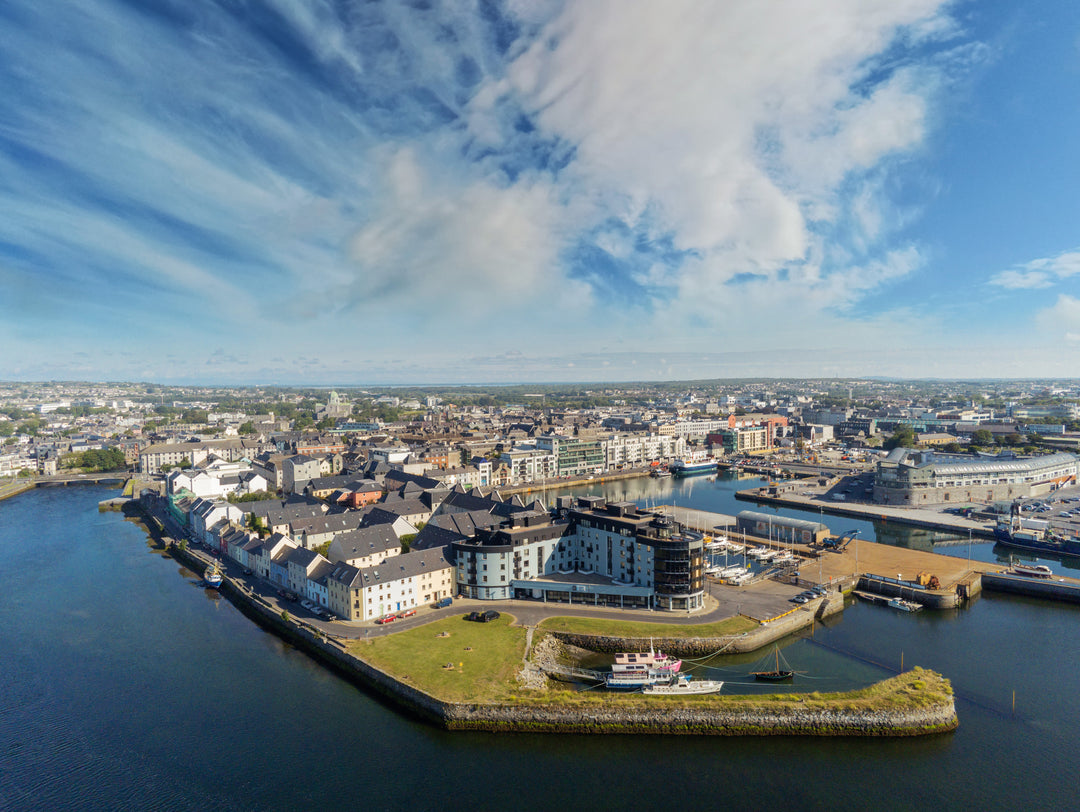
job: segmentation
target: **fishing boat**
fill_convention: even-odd
[[[678,675],[683,662],[651,648],[648,653],[616,653],[611,672],[605,676],[605,685],[610,689],[635,690],[658,684],[668,684]]]
[[[651,477],[656,478],[667,478],[672,476],[671,470],[663,469],[654,469],[650,474]]]
[[[1029,564],[1013,563],[1012,568],[1012,573],[1028,577],[1043,578],[1050,578],[1053,574],[1051,568],[1044,564]]]
[[[773,670],[759,671],[750,672],[757,681],[779,682],[791,680],[795,672],[787,667],[787,662],[783,662],[784,668],[781,668],[781,660],[778,645],[774,649],[775,658]]]
[[[894,597],[888,601],[888,606],[895,609],[906,612],[917,612],[922,610],[923,606],[917,602],[907,601],[898,597]]]
[[[995,540],[1006,546],[1036,552],[1045,552],[1069,556],[1080,556],[1080,539],[1064,537],[1054,532],[1048,521],[1014,516],[1009,521],[1001,521],[994,529]]]
[[[719,693],[723,686],[723,681],[703,680],[694,680],[688,675],[680,675],[668,684],[656,684],[645,686],[642,690],[642,694],[665,696],[694,695]]]
[[[223,580],[222,574],[216,562],[213,562],[204,572],[204,581],[206,586],[212,588],[216,589],[220,587]]]

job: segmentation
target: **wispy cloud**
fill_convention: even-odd
[[[1008,289],[1035,289],[1051,287],[1060,282],[1080,274],[1080,251],[1070,250],[1051,257],[1035,259],[1014,268],[996,273],[989,279],[989,284]]]
[[[638,350],[664,340],[672,348],[738,341],[756,307],[791,307],[774,343],[857,332],[874,342],[908,316],[859,306],[925,265],[922,247],[896,235],[903,221],[887,180],[935,127],[940,96],[969,47],[943,0],[722,3],[638,0],[343,5],[319,0],[276,0],[248,7],[193,0],[135,4],[90,0],[61,16],[30,0],[9,0],[0,12],[0,267],[23,301],[0,301],[0,312],[15,324],[67,302],[125,315],[144,312],[146,363],[183,327],[209,331],[200,351],[224,372],[245,359],[213,355],[222,340],[237,346],[277,318],[284,364],[306,353],[343,364],[380,339],[416,356],[429,371],[444,368],[454,353],[488,354],[493,335],[511,331],[520,346],[546,341],[557,356],[617,336]],[[1063,279],[1074,254],[1004,272],[995,283]]]

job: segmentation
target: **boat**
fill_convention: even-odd
[[[648,695],[671,696],[710,694],[720,692],[723,686],[723,681],[703,680],[694,680],[688,675],[680,675],[668,684],[659,683],[646,686],[642,688],[642,693]]]
[[[657,684],[669,684],[678,674],[682,665],[682,661],[651,649],[646,653],[616,653],[611,672],[605,676],[606,687],[613,689],[634,690]]]
[[[1080,557],[1080,539],[1066,538],[1055,534],[1046,520],[1014,518],[1009,521],[1001,521],[994,529],[995,539],[1002,544],[1010,547],[1037,552],[1043,552]]]
[[[673,462],[670,466],[671,473],[676,476],[689,476],[707,473],[712,473],[716,471],[717,467],[715,460],[709,460],[698,462],[689,462],[680,459]]]
[[[1042,564],[1023,564],[1014,562],[1012,566],[1011,572],[1017,575],[1040,578],[1049,578],[1054,574],[1049,566]]]
[[[781,660],[778,646],[774,647],[775,659],[774,667],[772,670],[751,672],[751,675],[758,681],[779,682],[791,680],[796,672],[786,667],[788,663],[784,663],[785,668],[781,668]]]
[[[212,588],[216,589],[220,587],[223,580],[222,574],[216,562],[208,566],[204,573],[204,581],[206,586]]]
[[[898,610],[908,612],[915,612],[920,611],[924,608],[922,605],[916,602],[906,601],[898,597],[894,597],[888,601],[887,605]]]
[[[651,477],[656,478],[664,478],[671,477],[672,473],[666,469],[654,469],[650,474]]]

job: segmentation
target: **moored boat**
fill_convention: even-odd
[[[1049,566],[1042,564],[1029,564],[1013,563],[1011,573],[1028,577],[1045,578],[1049,578],[1054,574]]]
[[[787,681],[793,679],[794,671],[789,668],[786,662],[783,663],[784,668],[781,668],[781,658],[778,646],[774,647],[775,656],[773,669],[760,671],[754,671],[750,673],[757,681],[780,682]]]
[[[608,688],[628,690],[640,689],[650,685],[670,683],[678,674],[682,665],[682,661],[651,649],[645,653],[616,653],[611,673],[605,676],[605,683]]]
[[[1055,534],[1046,520],[1014,518],[1010,522],[1002,521],[994,529],[995,539],[1002,544],[1014,548],[1037,552],[1045,552],[1063,555],[1080,557],[1080,539],[1066,538]]]
[[[923,607],[922,605],[916,602],[906,601],[898,597],[894,597],[888,601],[888,606],[901,611],[910,612],[922,611]]]
[[[204,573],[204,581],[206,586],[212,588],[216,589],[220,587],[223,580],[222,574],[216,562],[208,566]]]
[[[688,675],[681,675],[669,684],[655,684],[643,687],[642,694],[665,696],[694,695],[719,693],[723,686],[723,681],[703,680],[694,680]]]
[[[677,476],[688,476],[707,473],[713,473],[718,469],[715,460],[710,460],[698,462],[689,462],[680,459],[672,463],[670,467],[671,473]]]

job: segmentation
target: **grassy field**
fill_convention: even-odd
[[[464,621],[460,616],[448,618],[421,627],[375,639],[349,642],[350,653],[445,702],[511,702],[524,705],[557,705],[565,707],[582,707],[611,702],[626,703],[627,707],[654,706],[661,701],[666,707],[713,705],[718,708],[764,708],[797,707],[804,710],[899,710],[929,707],[948,699],[952,694],[950,682],[938,674],[918,668],[860,690],[845,693],[823,694],[707,695],[657,698],[636,694],[613,694],[602,691],[582,691],[554,682],[546,692],[521,689],[515,678],[523,660],[526,629],[510,625],[512,618],[504,613],[498,620],[487,624]],[[638,636],[652,628],[649,624],[614,624],[606,621],[601,629],[607,633],[627,633]],[[716,635],[715,626],[699,627]],[[616,629],[615,625],[629,626],[633,630]]]
[[[547,619],[540,624],[538,628],[543,631],[555,631],[571,633],[618,636],[632,638],[707,638],[741,634],[755,630],[761,626],[758,622],[742,616],[737,616],[716,623],[680,626],[665,624],[634,621],[616,621],[599,619],[572,617],[560,617]]]
[[[472,701],[495,702],[515,698],[517,690],[515,676],[522,665],[526,635],[525,628],[510,626],[511,617],[504,613],[498,620],[487,623],[467,622],[457,615],[418,628],[370,640],[352,641],[348,649],[355,656],[442,700],[454,702]],[[438,637],[441,632],[449,632],[449,637]]]

